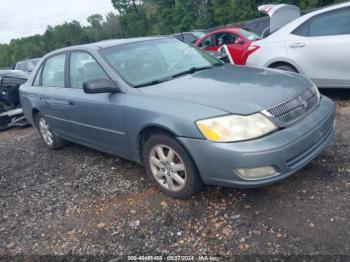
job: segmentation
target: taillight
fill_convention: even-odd
[[[243,58],[243,65],[245,65],[249,56],[259,49],[260,47],[259,45],[255,45],[253,44],[249,46],[244,53]]]
[[[255,52],[256,51],[261,47],[257,45],[250,45],[247,49],[247,54],[248,56]]]

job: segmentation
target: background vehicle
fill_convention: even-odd
[[[213,52],[218,51],[223,45],[227,45],[228,50],[235,64],[240,65],[244,65],[249,54],[254,51],[250,47],[252,42],[253,42],[260,38],[254,33],[248,31],[244,29],[233,27],[224,28],[215,30],[210,32],[196,41],[195,45],[201,48],[206,51]]]
[[[201,31],[195,31],[191,32],[187,32],[179,33],[172,35],[174,37],[184,42],[188,43],[193,44],[200,38],[205,35],[205,33]]]
[[[263,17],[262,17],[250,20],[243,22],[237,24],[237,28],[238,27],[257,33],[257,35],[261,36],[266,29],[269,28],[270,24],[270,18],[269,16],[265,16]]]
[[[318,87],[350,87],[350,47],[350,2],[331,6],[304,15],[284,26],[263,40],[257,41],[251,44],[251,48],[255,48],[255,50],[248,58],[247,65],[252,66],[276,68],[300,73],[312,78]]]
[[[11,127],[16,126],[23,126],[28,124],[23,115],[20,103],[19,96],[19,87],[27,81],[28,74],[22,71],[14,70],[0,70],[0,130],[5,130]]]
[[[34,58],[36,59],[31,59],[19,61],[13,66],[13,70],[19,70],[24,71],[30,73],[32,72],[36,65],[40,60],[40,58]]]
[[[229,63],[234,64],[234,63],[230,54],[229,53],[226,45],[224,45],[217,51],[212,52],[210,51],[206,51],[210,54],[216,58],[224,62],[225,63]]]
[[[28,81],[20,89],[20,96],[24,112],[28,120],[37,127],[47,146],[52,149],[59,149],[66,140],[87,146],[143,164],[150,177],[161,191],[173,197],[186,198],[199,191],[203,184],[238,187],[256,187],[271,184],[293,174],[307,164],[327,146],[334,134],[335,104],[329,99],[320,95],[314,83],[304,76],[286,72],[225,64],[195,47],[172,38],[138,38],[106,41],[58,50],[47,55]]]
[[[0,70],[0,130],[5,130],[11,127],[18,126],[24,126],[29,125],[25,118],[22,111],[19,96],[19,87],[26,82],[36,65],[40,61],[40,57],[35,59],[22,60],[18,62],[13,66],[13,70]]]

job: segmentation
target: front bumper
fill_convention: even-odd
[[[234,143],[217,143],[206,140],[193,139],[189,138],[178,138],[186,148],[191,155],[197,166],[204,183],[210,185],[227,186],[241,188],[257,187],[271,184],[291,175],[306,165],[324,150],[324,149],[331,141],[335,132],[335,105],[329,98],[322,96],[320,103],[316,108],[301,120],[286,128],[256,140]],[[246,180],[240,177],[234,170],[238,168],[254,168],[263,166],[274,166],[277,170],[279,174],[260,180]]]

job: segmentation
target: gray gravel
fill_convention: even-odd
[[[306,255],[350,255],[350,95],[342,99],[343,93],[328,93],[337,100],[337,132],[335,140],[321,155],[304,169],[281,183],[264,188],[252,190],[244,190],[210,187],[206,187],[203,192],[187,201],[175,200],[165,196],[158,191],[146,176],[144,170],[136,164],[76,145],[70,145],[59,151],[48,151],[34,128],[14,129],[0,133],[0,255],[28,254],[119,255],[151,254],[210,255],[230,256],[234,254],[277,255],[301,254]]]

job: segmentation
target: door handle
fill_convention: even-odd
[[[68,104],[72,106],[76,105],[75,104],[73,101],[68,101]]]
[[[46,100],[48,104],[56,105],[59,106],[63,106],[74,105],[74,103],[70,101],[57,99],[53,98],[49,98]]]
[[[304,43],[293,43],[288,46],[291,48],[302,48],[306,46],[306,44]]]

